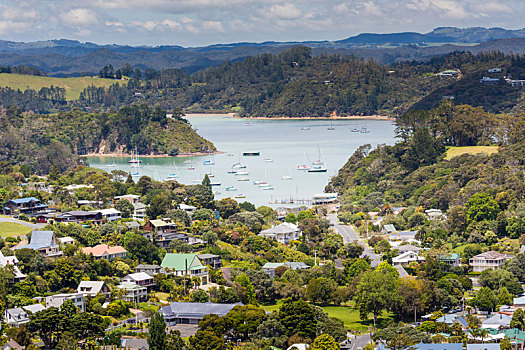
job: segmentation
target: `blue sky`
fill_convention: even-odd
[[[166,45],[199,46],[211,44],[247,41],[337,40],[365,32],[375,32],[380,33],[406,31],[427,32],[438,26],[451,26],[464,27],[477,26],[516,29],[524,27],[525,1],[519,0],[301,0],[294,1],[272,0],[60,0],[0,0],[0,40],[32,41],[64,38],[106,44],[114,43],[136,45]]]

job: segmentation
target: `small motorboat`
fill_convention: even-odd
[[[297,166],[297,170],[306,170],[306,171],[310,169],[310,167],[307,167],[309,166],[302,164],[304,165],[299,165]]]
[[[187,168],[189,169],[187,170],[195,170],[195,167],[191,166]]]
[[[234,175],[241,176],[247,175],[250,174],[246,171],[239,171],[234,173],[236,174]]]
[[[214,165],[215,163],[211,160],[205,160],[204,162],[203,160],[203,165]]]
[[[247,197],[243,194],[238,194],[234,196],[236,197],[234,198],[245,198]]]
[[[137,173],[130,174],[134,177],[139,176],[141,175],[138,173]]]
[[[294,178],[288,175],[285,175],[280,178],[283,180],[290,180]]]
[[[248,181],[250,180],[249,177],[245,176],[243,176],[239,178],[238,177],[238,181]]]
[[[228,186],[227,188],[226,186],[226,191],[237,191],[237,188],[234,186]]]
[[[265,162],[269,163],[273,162],[273,160],[269,158],[265,158]]]

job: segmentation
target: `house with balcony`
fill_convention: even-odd
[[[18,327],[23,324],[28,323],[30,320],[29,316],[34,313],[45,310],[45,307],[41,304],[34,304],[31,305],[20,307],[6,309],[4,312],[4,322],[10,326]]]
[[[24,197],[26,198],[12,199],[2,204],[2,212],[4,215],[29,214],[33,214],[41,212],[47,210],[48,205],[42,203],[38,198],[32,197]]]
[[[197,277],[201,277],[201,285],[205,285],[208,284],[208,267],[202,264],[202,263],[196,254],[187,253],[185,254],[168,253],[165,256],[160,266],[165,269],[167,273],[171,273],[177,276]]]
[[[106,244],[100,244],[93,247],[86,247],[82,248],[82,252],[87,255],[92,255],[96,260],[101,259],[105,259],[111,261],[115,260],[119,258],[128,258],[128,253],[126,249],[120,246],[110,246]]]
[[[259,237],[260,236],[275,240],[283,244],[289,244],[290,241],[299,239],[301,235],[301,232],[296,224],[290,223],[285,222],[285,223],[280,224],[269,229],[264,230],[259,233]]]
[[[176,232],[178,228],[177,224],[173,220],[169,218],[162,219],[149,220],[143,225],[143,230],[151,233],[158,237],[166,234]]]
[[[146,273],[151,276],[154,276],[160,273],[165,274],[166,273],[164,269],[159,265],[140,264],[136,266],[135,271],[136,273],[142,272]]]
[[[139,272],[135,273],[129,274],[123,277],[121,283],[124,284],[134,284],[148,288],[148,291],[154,286],[156,285],[154,278],[154,277],[144,272]]]
[[[124,283],[117,286],[117,288],[121,289],[124,293],[122,297],[122,300],[133,303],[138,303],[147,301],[147,297],[148,293],[147,287],[142,286],[132,283]]]
[[[11,266],[14,277],[10,282],[15,283],[22,281],[27,277],[25,274],[21,273],[20,269],[18,268],[18,264],[19,262],[15,255],[5,257],[1,251],[0,252],[0,267],[4,267]]]
[[[71,300],[75,306],[81,310],[81,312],[85,312],[85,308],[84,297],[83,293],[69,293],[65,294],[58,294],[46,297],[45,298],[46,309],[52,307],[60,308],[66,300]]]
[[[159,312],[163,317],[168,326],[173,326],[179,324],[190,324],[197,325],[199,321],[207,315],[214,314],[220,317],[225,315],[236,306],[241,304],[220,304],[208,302],[207,303],[173,302],[166,306],[160,308]]]
[[[415,252],[411,251],[406,251],[408,252],[403,253],[392,259],[392,265],[395,266],[399,265],[403,266],[407,266],[412,262],[416,262],[416,263],[420,262],[425,261],[425,258],[420,256]]]
[[[503,254],[499,252],[493,251],[487,251],[489,252],[482,253],[475,256],[469,260],[469,266],[472,268],[473,272],[482,272],[489,269],[495,270],[502,269],[506,261],[511,259],[512,257],[511,255]]]
[[[142,221],[146,219],[147,213],[146,214],[147,205],[143,203],[137,202],[133,203],[132,203],[134,209],[132,217],[135,220],[140,220]]]
[[[53,231],[44,231],[36,230],[31,233],[30,243],[28,245],[16,247],[15,250],[26,248],[27,249],[31,249],[37,251],[43,255],[47,257],[55,257],[62,256],[63,253],[60,249],[59,243]]]
[[[94,212],[78,210],[70,211],[61,213],[55,216],[54,219],[56,222],[71,223],[84,223],[90,221],[96,223],[101,223],[103,220],[102,215],[99,211]]]
[[[199,254],[198,257],[203,265],[211,266],[214,269],[218,269],[222,267],[222,260],[220,256],[219,255],[211,254]]]
[[[461,264],[461,254],[457,253],[452,253],[448,255],[441,255],[438,257],[438,261],[446,264],[452,266],[460,266]]]

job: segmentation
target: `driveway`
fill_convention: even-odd
[[[28,227],[32,229],[40,229],[44,227],[46,225],[44,224],[35,224],[20,220],[12,218],[13,217],[0,216],[0,222],[8,222],[15,223]]]
[[[362,257],[370,256],[372,267],[376,267],[381,261],[381,255],[376,254],[364,241],[359,235],[355,229],[351,226],[340,224],[336,214],[330,214],[326,216],[333,226],[334,230],[343,237],[343,243],[353,243],[355,240],[359,244],[364,247],[364,251]]]
[[[349,349],[352,350],[364,349],[365,346],[371,341],[370,334],[368,333],[363,335],[358,336],[353,340]]]

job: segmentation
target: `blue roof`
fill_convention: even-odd
[[[415,346],[415,349],[420,350],[462,350],[464,344],[460,343],[454,343],[434,344],[432,343],[428,344],[420,343]]]
[[[36,230],[38,231],[33,231],[31,235],[31,239],[29,244],[25,246],[17,248],[18,249],[26,248],[36,250],[44,248],[53,246],[53,240],[54,232],[52,231],[40,231]]]
[[[451,325],[457,321],[458,322],[463,326],[467,328],[468,327],[468,323],[464,317],[458,315],[452,314],[447,314],[437,319],[436,322],[439,322]]]
[[[37,198],[33,197],[27,197],[25,198],[14,199],[10,200],[14,203],[19,204],[27,203],[33,201],[39,202],[41,201]]]

